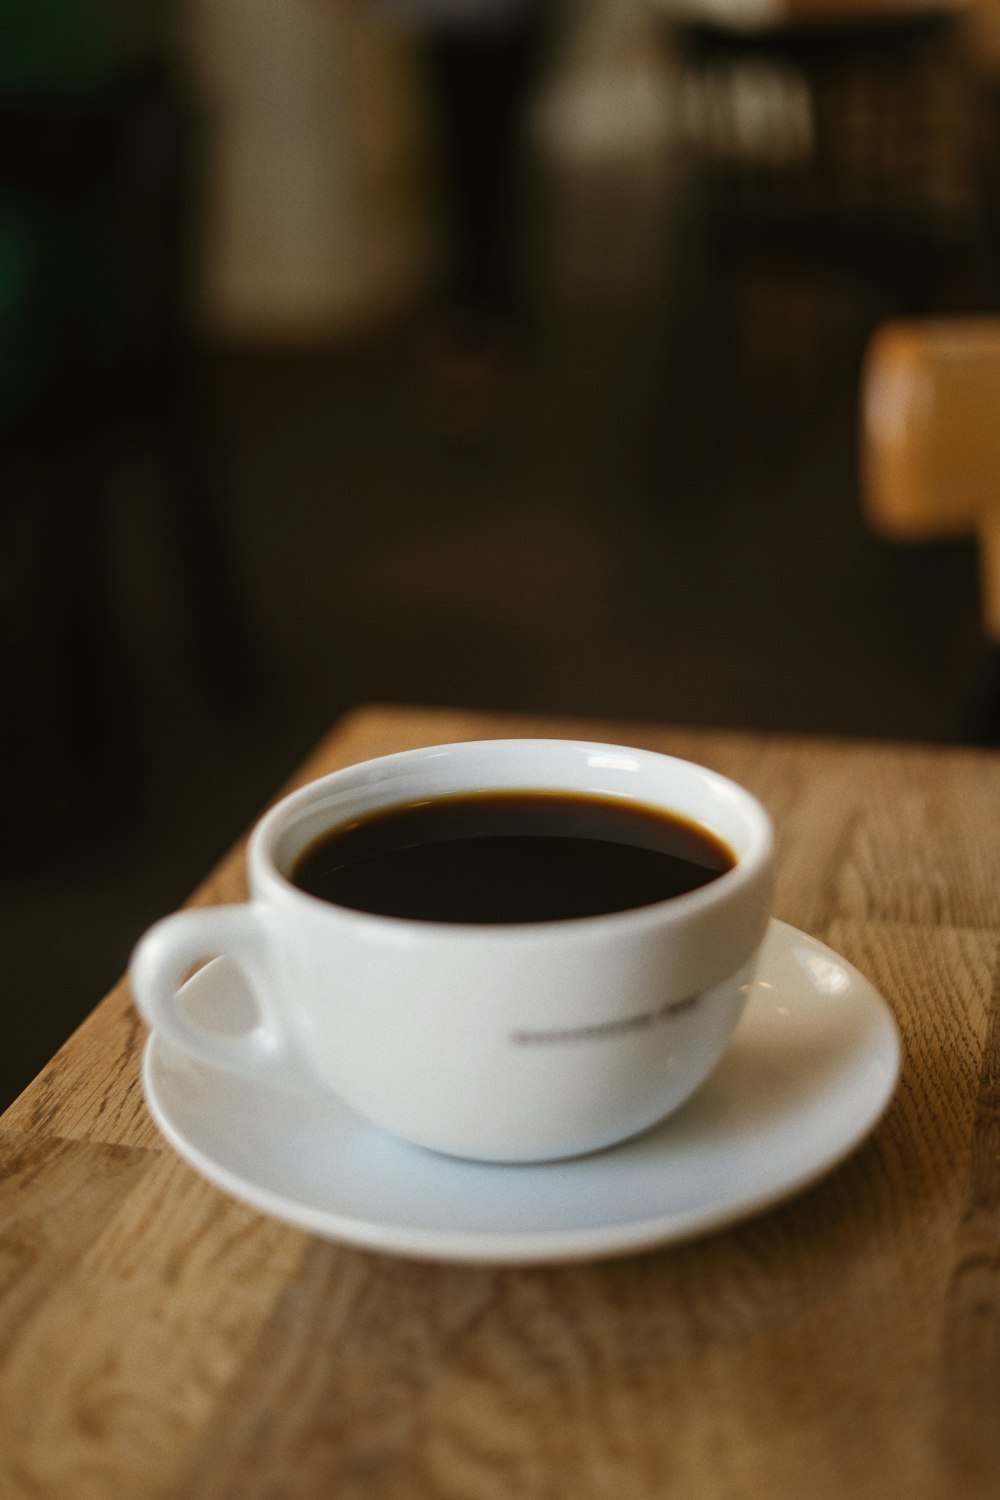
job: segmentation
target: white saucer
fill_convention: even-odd
[[[784,923],[772,922],[743,1019],[720,1066],[692,1100],[660,1126],[624,1144],[584,1158],[541,1165],[501,1166],[453,1160],[397,1141],[301,1081],[273,1086],[239,1080],[191,1060],[154,1033],[147,1045],[142,1079],[150,1112],[168,1141],[187,1162],[217,1186],[258,1210],[329,1238],[407,1256],[490,1264],[558,1262],[635,1252],[719,1228],[782,1201],[841,1161],[871,1131],[893,1092],[901,1060],[898,1033],[887,1007],[868,981],[830,949]],[[238,972],[218,959],[189,982],[190,1001],[224,1030],[247,1005]]]

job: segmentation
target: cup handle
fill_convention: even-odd
[[[290,1065],[292,1050],[287,1031],[276,1008],[268,979],[263,912],[254,903],[180,911],[161,920],[147,931],[136,946],[129,965],[129,976],[136,1005],[147,1023],[177,1047],[210,1065],[244,1077],[272,1077]],[[260,1019],[251,1030],[234,1034],[216,1033],[201,1023],[187,1010],[178,991],[192,967],[221,955],[230,958],[249,979]]]

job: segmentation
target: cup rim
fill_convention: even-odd
[[[607,742],[546,737],[524,737],[460,741],[415,747],[347,764],[312,780],[281,798],[261,817],[251,833],[246,856],[251,877],[263,877],[283,898],[338,919],[367,926],[371,931],[477,940],[490,936],[513,940],[574,932],[605,931],[609,923],[626,930],[662,923],[666,911],[680,919],[735,897],[758,876],[774,855],[774,829],[769,813],[759,799],[739,782],[701,763],[659,751]],[[505,923],[461,923],[367,912],[312,895],[297,886],[281,868],[274,855],[274,846],[290,819],[323,795],[331,784],[357,770],[385,770],[447,751],[458,753],[487,746],[500,750],[516,751],[528,746],[633,756],[673,763],[696,771],[737,795],[752,824],[751,841],[743,854],[735,853],[736,863],[704,886],[642,906],[588,916]],[[560,790],[559,786],[538,785],[537,791]]]

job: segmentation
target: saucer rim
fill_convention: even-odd
[[[829,1153],[818,1152],[800,1171],[788,1174],[778,1182],[715,1211],[705,1206],[603,1225],[537,1230],[502,1231],[429,1228],[385,1223],[299,1202],[232,1170],[195,1145],[173,1122],[159,1099],[154,1073],[156,1066],[171,1066],[160,1057],[165,1040],[154,1030],[145,1041],[140,1078],[146,1107],[166,1142],[193,1170],[240,1203],[285,1224],[340,1244],[417,1260],[492,1266],[572,1263],[627,1256],[708,1236],[764,1213],[808,1189],[847,1160],[879,1124],[895,1092],[901,1068],[902,1048],[898,1025],[884,997],[854,965],[822,941],[785,922],[771,918],[767,935],[777,929],[785,939],[800,939],[844,965],[874,1011],[872,1026],[883,1025],[885,1053],[882,1076],[873,1080],[867,1108],[858,1111],[853,1126]],[[558,1172],[565,1162],[531,1163],[517,1170]],[[626,1141],[607,1149],[626,1154],[632,1142]],[[355,1116],[362,1129],[374,1131],[378,1128]],[[214,1072],[207,1064],[193,1063],[201,1072]],[[490,1163],[465,1163],[490,1170]],[[422,1157],[434,1154],[412,1145]]]

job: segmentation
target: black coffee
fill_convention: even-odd
[[[452,795],[384,810],[324,834],[300,855],[290,875],[294,883],[309,894],[355,910],[410,919],[457,923],[505,924],[573,919],[641,907],[694,890],[734,867],[734,855],[716,836],[675,814],[595,795],[512,791]]]

